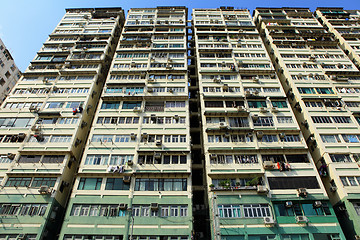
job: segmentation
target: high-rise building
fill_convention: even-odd
[[[322,8],[317,11],[319,22],[307,8],[256,8],[253,19],[248,10],[223,7],[216,9],[194,9],[189,22],[187,7],[130,8],[126,20],[122,8],[91,8],[69,9],[51,34],[0,108],[0,239],[53,240],[259,240],[292,239],[301,240],[345,240],[342,227],[348,239],[355,239],[359,232],[360,198],[359,145],[360,139],[359,88],[360,73],[353,62],[357,63],[356,11]],[[343,30],[350,22],[352,26],[350,35]]]
[[[8,94],[14,86],[21,76],[21,72],[20,71],[15,64],[14,60],[10,52],[6,47],[1,39],[0,40],[0,103],[2,103],[4,99]]]
[[[315,14],[319,21],[327,28],[329,32],[333,33],[335,38],[339,40],[339,45],[341,48],[360,70],[360,51],[359,28],[360,10],[345,10],[342,8],[317,8]]]
[[[287,95],[305,138],[322,180],[347,239],[358,239],[359,231],[359,224],[360,170],[358,165],[360,134],[358,109],[359,103],[359,87],[360,74],[356,67],[339,46],[339,41],[345,51],[355,59],[354,51],[346,48],[352,46],[351,39],[344,40],[349,34],[340,39],[341,25],[355,21],[342,19],[346,14],[341,10],[318,10],[318,14],[325,26],[321,25],[308,8],[256,8],[254,17],[255,21],[266,44],[267,49],[274,63],[283,87]],[[328,14],[329,21],[335,25],[339,24],[338,31],[335,35],[330,31],[335,32],[323,16]],[[341,16],[338,21],[335,16]]]
[[[339,45],[359,70],[360,68],[360,49],[359,28],[360,10],[345,10],[342,8],[318,8],[315,13],[321,23],[327,28],[329,32],[333,33],[335,38],[339,41]],[[340,207],[339,211],[337,215],[345,233],[350,240],[355,235],[360,236],[360,190],[352,186],[360,186],[360,175],[359,170],[354,167],[351,172],[344,173],[337,171],[329,176],[336,179],[340,177],[341,183],[339,183],[341,187],[338,191],[334,191],[332,203]],[[360,71],[354,72],[352,71],[343,73],[339,72],[331,78],[339,84],[335,84],[336,91],[345,106],[347,110],[347,115],[352,114],[351,118],[359,128],[360,120],[359,109],[360,103],[359,95],[360,83]],[[354,161],[360,162],[359,151],[353,145],[359,142],[359,130],[355,129],[353,132],[351,129],[351,135],[357,137],[354,139],[344,139],[350,146],[344,146],[344,151],[348,155],[352,155],[352,158],[348,160],[349,164],[343,164],[343,167],[352,168],[348,166],[354,165]],[[356,176],[357,182],[352,180],[353,178],[348,174]]]
[[[60,237],[60,239],[108,239],[165,240],[189,240],[192,232],[192,200],[189,116],[187,43],[187,7],[158,7],[156,8],[138,8],[130,9],[109,71],[85,148],[69,203]]]
[[[207,183],[212,239],[247,239],[251,240],[268,239],[345,239],[327,196],[303,135],[277,76],[274,67],[248,10],[223,7],[219,9],[193,9],[193,18],[198,79],[201,108],[203,147],[205,158],[205,171]]]
[[[44,44],[20,80],[2,105],[0,112],[0,142],[0,163],[0,209],[1,221],[0,239],[57,239],[56,235],[59,231],[63,215],[82,153],[103,86],[118,40],[124,19],[124,14],[122,8],[90,8],[88,9],[67,9],[65,15]]]

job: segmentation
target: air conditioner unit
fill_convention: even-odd
[[[150,205],[151,211],[158,211],[159,207],[158,203],[151,203]]]
[[[24,133],[19,133],[18,136],[19,141],[20,140],[24,140],[26,136],[26,134]]]
[[[148,136],[148,134],[147,133],[143,133],[141,134],[143,138],[147,138]]]
[[[297,191],[299,196],[306,197],[308,193],[306,188],[298,188]]]
[[[133,161],[132,160],[128,160],[127,163],[128,166],[132,166],[133,165]]]
[[[131,62],[130,66],[133,67],[137,66],[136,65],[136,63],[135,62]]]
[[[229,89],[228,84],[224,84],[222,88],[223,88],[223,90],[227,91]]]
[[[260,112],[265,113],[268,111],[267,108],[263,107],[260,107]]]
[[[53,90],[54,92],[58,90],[58,87],[57,86],[53,86]]]
[[[276,225],[275,224],[275,222],[273,218],[271,217],[264,217],[264,221],[265,225],[272,226]]]
[[[307,217],[305,216],[296,216],[296,222],[299,223],[307,223],[309,221]]]
[[[215,159],[217,158],[217,154],[210,154],[210,159],[214,160]]]
[[[259,117],[258,114],[253,114],[252,117],[253,121],[257,121]]]
[[[134,107],[133,110],[133,112],[141,112],[141,108],[139,107]]]
[[[243,106],[237,106],[237,110],[240,112],[246,111],[246,108]]]
[[[36,124],[36,125],[33,126],[32,125],[31,130],[36,132],[37,131],[41,131],[41,125]]]
[[[156,146],[161,146],[162,145],[162,141],[160,140],[156,140]]]
[[[284,139],[286,136],[287,135],[283,132],[282,131],[279,135],[280,139]]]
[[[8,159],[13,160],[14,159],[16,154],[12,153],[7,153],[7,157]]]
[[[131,179],[131,177],[132,176],[127,175],[123,176],[123,182],[126,183],[130,183]]]
[[[169,89],[169,91],[168,89],[169,93],[173,93],[174,92],[173,89]]]
[[[179,119],[179,115],[174,115],[174,119],[177,120]]]
[[[258,76],[254,76],[256,77],[252,77],[252,80],[255,82],[259,82],[259,80],[260,80]]]
[[[271,112],[275,113],[279,112],[278,107],[272,107],[271,110]]]
[[[291,208],[293,206],[293,202],[291,201],[286,201],[285,204],[286,209],[287,208]]]
[[[43,185],[39,187],[41,188],[38,190],[40,194],[49,194],[50,193],[50,189],[47,185]]]
[[[331,186],[330,189],[331,192],[336,192],[337,191],[337,187],[335,186]]]
[[[264,161],[263,164],[264,169],[268,169],[266,170],[270,169],[274,169],[275,165],[272,161]]]
[[[219,128],[223,129],[228,127],[226,122],[220,122],[219,124]]]
[[[264,135],[263,131],[259,131],[255,133],[257,134],[256,135],[258,139],[261,139]]]
[[[130,136],[131,140],[135,140],[136,138],[136,134],[135,133],[131,133]]]
[[[215,78],[212,80],[216,83],[220,83],[221,81],[221,79],[219,78]]]
[[[147,88],[147,92],[149,93],[153,93],[153,89],[151,88]]]
[[[267,190],[266,186],[261,185],[257,185],[257,192],[260,193],[267,193],[268,192],[268,188]]]
[[[320,208],[322,206],[322,202],[320,201],[315,201],[313,205],[315,209],[316,208]]]
[[[246,92],[245,90],[245,96],[247,97],[252,96],[252,93],[251,92],[247,90]]]
[[[123,203],[119,204],[119,209],[122,210],[126,210],[127,208],[127,204]]]

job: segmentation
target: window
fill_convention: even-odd
[[[120,105],[120,102],[103,102],[101,108],[102,109],[118,109]]]
[[[100,190],[101,185],[102,181],[102,178],[81,178],[78,186],[78,190]]]
[[[337,143],[341,142],[339,136],[337,135],[320,135],[321,138],[324,143]]]
[[[309,176],[307,177],[270,177],[268,178],[269,184],[271,189],[294,189],[301,188],[316,189],[320,189],[319,184],[316,178],[316,177]]]
[[[353,205],[358,216],[360,216],[360,202],[357,202],[353,203]]]
[[[277,120],[279,124],[286,123],[293,123],[293,121],[292,117],[277,117]]]
[[[221,218],[240,218],[241,216],[241,210],[240,205],[220,205],[218,206],[219,216]]]
[[[352,161],[349,155],[341,154],[330,154],[330,159],[331,157],[332,162],[352,162]]]
[[[130,185],[124,183],[122,178],[107,178],[105,188],[105,190],[129,190]]]
[[[124,100],[122,107],[122,109],[134,109],[136,107],[140,108],[141,106],[141,102],[125,102]]]
[[[50,142],[56,143],[60,143],[69,142],[71,141],[72,137],[71,135],[54,135],[50,138]]]
[[[359,143],[360,141],[360,135],[354,135],[346,134],[342,134],[342,138],[343,138],[345,142],[350,143]]]
[[[309,240],[309,236],[306,234],[283,234],[282,236],[281,234],[281,239],[284,240]]]
[[[336,117],[332,117],[332,118],[335,123],[352,123],[352,122],[350,118],[351,117],[338,116],[334,116]]]
[[[248,101],[249,108],[254,108],[267,107],[266,102],[264,101]]]
[[[147,179],[137,178],[135,184],[135,191],[186,191],[187,189],[187,179],[176,179],[178,178],[172,179]]]
[[[123,165],[127,163],[127,162],[131,160],[132,162],[133,158],[133,155],[112,155],[110,159],[109,165]]]
[[[29,187],[32,179],[31,177],[9,177],[5,185],[5,187]]]
[[[90,216],[111,217],[122,217],[126,215],[126,210],[121,210],[119,209],[119,205],[102,205],[96,204],[86,205],[74,204],[71,209],[70,216]],[[106,240],[109,238],[105,238]]]
[[[273,101],[271,102],[273,107],[283,108],[287,108],[288,106],[287,107],[287,102],[285,101]]]
[[[8,215],[31,216],[43,216],[45,213],[47,208],[47,204],[40,204],[34,203],[35,204],[30,203],[24,204],[15,203],[17,204],[6,203],[2,203],[4,204],[0,204],[0,215]],[[1,240],[1,236],[0,234],[0,238]]]
[[[261,142],[278,142],[278,140],[277,135],[263,135],[262,139],[261,137]]]
[[[331,118],[327,116],[313,116],[312,119],[314,123],[332,123]]]
[[[54,186],[56,182],[57,178],[43,177],[45,178],[37,178],[35,177],[32,182],[31,187],[40,187],[44,185],[48,186],[49,187],[54,187]]]
[[[89,156],[88,154],[85,160],[85,165],[107,165],[109,157],[109,155],[98,155],[90,154]]]
[[[38,163],[40,161],[41,155],[21,155],[18,161],[20,163]]]
[[[271,117],[257,117],[259,118],[255,121],[254,119],[254,126],[272,126],[274,125],[273,118]]]
[[[348,176],[346,177],[340,177],[340,179],[341,181],[344,186],[359,186],[360,184],[360,176],[355,176],[357,177],[352,176]]]
[[[64,155],[45,155],[42,159],[41,163],[62,163],[65,157]]]
[[[265,204],[245,204],[247,205],[243,205],[244,211],[244,217],[247,218],[268,217],[270,217],[271,216],[270,209],[269,205]]]

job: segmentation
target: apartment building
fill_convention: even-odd
[[[14,60],[10,52],[6,47],[1,39],[0,40],[0,103],[4,102],[3,101],[14,86],[21,76],[21,72],[20,71],[15,64]]]
[[[112,58],[120,35],[120,31],[124,21],[124,14],[122,8],[89,8],[87,9],[67,9],[65,15],[46,41],[20,79],[2,105],[0,111],[1,120],[0,135],[1,144],[0,149],[0,185],[0,239],[56,239],[59,232],[68,198],[87,137],[108,70]]]
[[[187,7],[158,7],[156,8],[136,8],[130,9],[104,86],[85,148],[69,203],[60,237],[60,239],[114,239],[159,240],[191,240],[192,230],[192,202],[189,109],[187,44]]]
[[[345,239],[330,203],[304,138],[275,71],[274,67],[248,10],[223,7],[219,9],[193,9],[193,18],[199,89],[201,107],[203,146],[210,215],[210,225],[213,239],[329,239]]]
[[[360,45],[359,34],[360,32],[359,28],[360,10],[345,10],[342,8],[317,8],[315,14],[319,21],[321,23],[327,28],[329,32],[333,33],[335,38],[339,40],[339,44],[341,48],[355,64],[360,70]]]
[[[328,194],[347,239],[359,239],[359,211],[360,175],[358,163],[359,157],[359,118],[357,114],[359,97],[357,92],[359,87],[360,74],[353,62],[346,55],[339,45],[339,34],[335,35],[327,30],[333,31],[329,27],[322,26],[308,8],[257,8],[254,13],[254,18],[271,58],[274,63],[283,87],[286,92],[297,120],[300,124],[303,133]],[[329,10],[317,10],[318,16],[326,26],[326,20],[322,13],[326,14]],[[340,43],[344,47],[344,38]],[[346,22],[342,20],[338,23]]]

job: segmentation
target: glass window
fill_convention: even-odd
[[[78,186],[78,190],[100,190],[101,185],[102,181],[102,178],[81,178]]]

